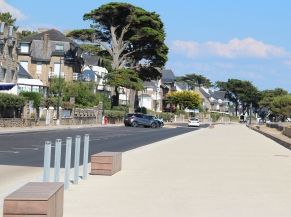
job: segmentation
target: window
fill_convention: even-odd
[[[6,76],[6,69],[3,68],[3,80],[5,80]]]
[[[64,49],[64,45],[62,44],[57,44],[55,48],[56,51],[63,51]]]
[[[60,66],[60,63],[54,63],[54,75],[58,77],[60,73],[60,68],[61,70]]]
[[[8,49],[8,53],[10,58],[14,57],[13,56],[13,47],[10,47],[9,45]]]
[[[28,72],[28,61],[20,61],[20,65]]]
[[[20,49],[21,53],[29,53],[29,44],[24,43],[26,44],[22,43],[20,46]]]
[[[37,62],[36,68],[36,72],[38,75],[42,74],[42,62]]]

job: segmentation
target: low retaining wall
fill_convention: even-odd
[[[291,138],[291,127],[284,127],[283,134],[288,137]]]
[[[261,129],[253,126],[251,126],[247,125],[247,127],[267,137],[278,143],[283,146],[289,149],[291,149],[291,145],[290,143],[283,140],[273,135],[267,133],[260,130]]]
[[[0,127],[24,127],[25,125],[25,121],[23,119],[19,118],[0,118]]]
[[[284,128],[285,127],[277,123],[267,123],[266,126],[271,128],[275,128],[280,131],[283,131]]]

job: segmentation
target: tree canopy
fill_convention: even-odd
[[[291,96],[290,94],[288,95],[283,95],[275,97],[274,98],[270,106],[270,108],[273,114],[279,117],[284,121],[286,118],[291,116]]]
[[[227,95],[230,101],[234,103],[235,104],[236,114],[237,114],[239,104],[240,105],[242,105],[243,111],[244,113],[248,107],[252,104],[253,107],[258,108],[258,102],[260,101],[261,95],[258,89],[249,81],[240,80],[236,79],[229,79],[227,80],[229,81],[225,82],[220,81],[216,82],[216,87],[217,87],[221,90],[227,91]]]
[[[165,44],[165,36],[164,27],[159,15],[154,12],[148,12],[143,9],[127,3],[110,3],[101,6],[84,15],[83,19],[92,21],[91,29],[76,30],[69,33],[68,36],[86,41],[96,42],[102,46],[110,55],[112,59],[112,66],[113,70],[117,69],[121,69],[125,67],[134,69],[138,72],[141,68],[146,69],[152,66],[150,72],[153,72],[153,67],[163,67],[167,60],[168,47]],[[152,73],[148,73],[149,77],[151,77]],[[155,75],[157,74],[155,70]]]
[[[199,94],[195,92],[191,91],[181,91],[177,92],[172,92],[168,94],[167,95],[167,101],[173,104],[178,105],[179,105],[182,110],[187,109],[185,108],[192,109],[199,108],[202,102],[202,100]]]
[[[15,22],[16,22],[16,18],[12,18],[14,17],[8,12],[4,12],[6,13],[0,13],[0,20],[1,22],[5,22],[6,24],[10,26],[14,26]]]
[[[277,88],[273,90],[265,90],[260,93],[262,93],[262,97],[260,101],[259,100],[259,105],[262,107],[270,108],[273,101],[275,97],[287,95],[288,93],[287,91],[281,88]]]
[[[211,81],[207,78],[205,76],[193,73],[194,74],[185,74],[187,75],[176,77],[177,81],[183,81],[187,83],[190,88],[190,89],[194,90],[196,86],[197,87],[202,87],[200,86],[207,87],[211,87],[212,85]]]

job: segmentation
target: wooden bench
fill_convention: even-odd
[[[63,217],[63,205],[64,187],[63,183],[55,182],[30,182],[25,185],[19,189],[7,196],[4,200],[3,217]]]
[[[91,174],[94,175],[110,175],[110,176],[116,173],[121,170],[121,166],[122,154],[121,152],[102,152],[92,155],[91,156]]]

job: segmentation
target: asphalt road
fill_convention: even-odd
[[[64,167],[65,151],[65,143],[66,137],[73,137],[72,156],[72,163],[74,160],[74,142],[76,135],[82,135],[80,165],[82,161],[82,155],[83,137],[86,133],[90,135],[90,148],[89,155],[103,151],[115,151],[122,152],[133,149],[175,136],[199,129],[200,128],[189,128],[183,125],[175,128],[160,128],[156,129],[146,128],[117,127],[113,127],[101,128],[103,127],[89,128],[67,129],[34,132],[16,133],[6,134],[0,135],[0,165],[26,166],[43,167],[44,147],[45,141],[51,141],[54,145],[55,139],[62,139],[62,167]],[[52,157],[51,162],[53,162],[54,156],[54,148],[52,148]],[[207,127],[204,125],[200,127]]]

